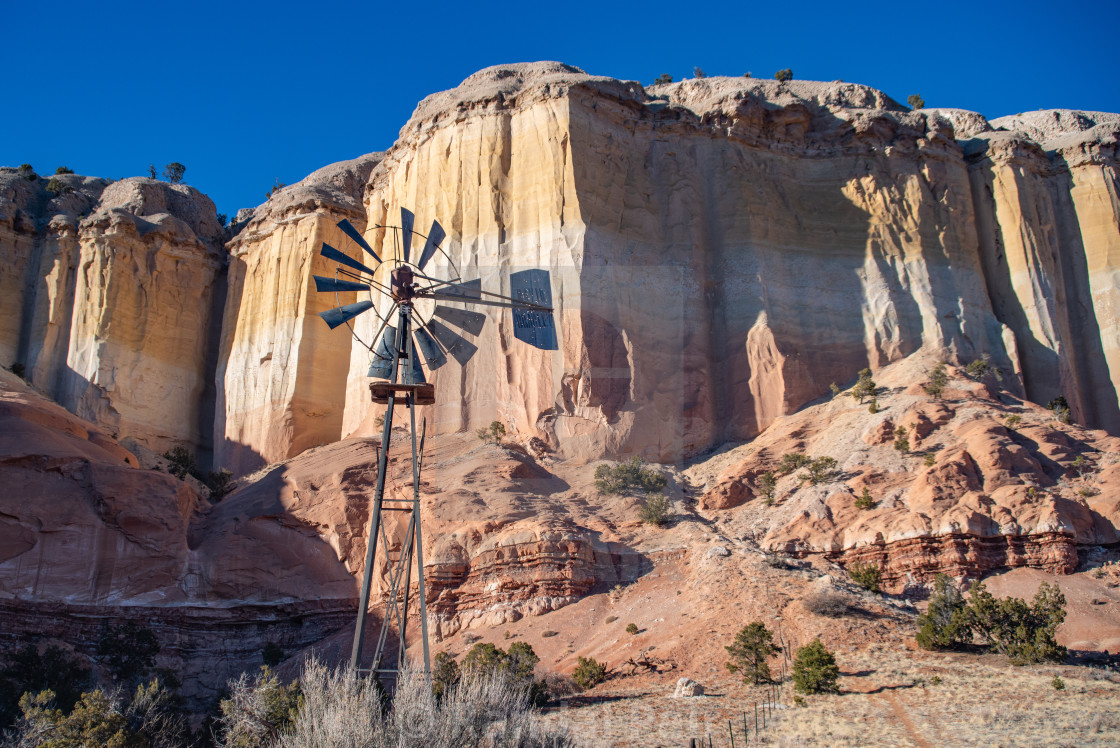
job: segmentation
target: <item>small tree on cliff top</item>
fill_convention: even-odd
[[[185,173],[186,167],[182,164],[178,162],[171,162],[164,167],[164,176],[172,185],[181,183]]]

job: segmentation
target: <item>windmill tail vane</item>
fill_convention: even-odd
[[[542,269],[522,270],[509,274],[509,296],[481,289],[481,279],[463,280],[443,245],[447,231],[434,219],[426,236],[415,230],[415,214],[402,207],[400,226],[373,226],[394,239],[392,251],[379,254],[347,219],[336,224],[345,240],[359,249],[362,261],[324,242],[318,254],[336,264],[334,277],[313,276],[317,293],[334,293],[338,307],[319,313],[331,330],[346,324],[357,343],[370,352],[371,401],[386,405],[364,567],[351,658],[351,669],[394,679],[405,664],[412,567],[416,563],[424,671],[430,679],[419,482],[427,423],[417,444],[415,406],[435,403],[435,387],[427,378],[420,357],[431,373],[452,359],[464,367],[479,349],[473,341],[482,333],[487,316],[467,307],[482,306],[510,309],[516,339],[541,350],[558,350],[549,271]],[[385,489],[394,407],[400,401],[410,412],[413,492],[410,500],[385,498]],[[378,636],[371,669],[360,669],[374,563],[380,544],[387,562],[388,603]],[[385,512],[408,512],[411,516],[399,544],[392,544],[386,530]],[[378,319],[373,337],[363,338],[352,323],[362,314],[372,311]],[[397,663],[387,663],[391,629],[396,629]],[[413,263],[412,238],[421,237],[425,242]],[[366,297],[343,305],[338,294],[351,293]]]

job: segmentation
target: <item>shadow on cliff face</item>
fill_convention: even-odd
[[[868,363],[863,274],[871,221],[842,191],[859,163],[846,157],[839,172],[832,160],[789,155],[785,142],[781,152],[730,138],[686,110],[646,108],[607,101],[595,92],[572,89],[570,112],[572,162],[584,231],[578,298],[564,300],[581,315],[581,360],[565,360],[566,375],[584,382],[578,394],[569,393],[557,418],[589,418],[588,408],[599,411],[598,429],[620,432],[598,442],[660,461],[675,462],[731,439],[754,437],[775,418],[826,392],[830,381],[845,382]],[[770,126],[774,140],[803,143],[811,115],[802,111],[803,122],[788,123],[779,110]],[[921,346],[920,333],[903,329],[906,353]],[[898,314],[909,325],[913,310]]]
[[[996,217],[995,195],[999,187],[993,165],[985,149],[976,151],[970,170],[974,178],[973,194],[985,279],[995,315],[1015,333],[1027,396],[1041,405],[1062,394],[1068,398],[1078,422],[1115,432],[1120,425],[1120,407],[1109,373],[1093,298],[1080,222],[1070,196],[1074,187],[1068,166],[1059,155],[1049,154],[1058,168],[1057,176],[1036,176],[1037,184],[1026,183],[1024,175],[1015,171],[1015,193],[1021,215],[1035,217],[1044,228],[1052,221],[1052,229],[1038,239],[1038,250],[1052,255],[1030,258],[1032,276],[1043,299],[1019,297]],[[1039,307],[1046,316],[1042,323],[1051,325],[1064,358],[1034,328],[1027,307]],[[1038,215],[1040,201],[1044,202],[1043,215]]]
[[[227,417],[228,409],[226,379],[233,342],[233,333],[236,329],[244,291],[245,273],[245,261],[231,255],[221,291],[223,306],[219,306],[216,299],[213,314],[220,320],[221,338],[214,351],[213,374],[213,415],[209,420],[212,426],[212,462],[216,470],[220,468],[229,469],[237,478],[262,468],[268,463],[264,456],[251,447],[227,436]],[[236,272],[236,265],[240,265],[240,272]]]
[[[1059,256],[1065,288],[1071,338],[1068,342],[1069,354],[1076,363],[1078,393],[1065,393],[1073,402],[1075,419],[1092,427],[1107,429],[1111,433],[1120,433],[1120,402],[1109,371],[1109,362],[1102,344],[1101,328],[1097,316],[1085,245],[1077,209],[1072,200],[1074,185],[1068,163],[1059,155],[1053,155],[1052,159],[1061,171],[1052,178],[1052,193],[1055,197],[1055,213],[1059,238]]]
[[[996,215],[996,178],[991,161],[971,159],[970,172],[974,177],[972,195],[977,226],[981,259],[986,285],[995,315],[1014,332],[1026,391],[1029,397],[1036,402],[1045,402],[1059,394],[1063,363],[1057,352],[1035,334],[1023,302],[1017,295]],[[1046,285],[1042,292],[1048,303],[1055,303],[1053,292],[1044,273],[1038,272],[1038,282]],[[1029,214],[1031,208],[1021,190],[1018,194],[1022,214]],[[1063,313],[1061,309],[1049,310],[1059,316]],[[1053,323],[1061,327],[1061,320],[1049,319]],[[1054,281],[1060,283],[1060,274]]]

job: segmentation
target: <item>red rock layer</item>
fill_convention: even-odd
[[[822,554],[849,569],[853,564],[878,566],[880,570],[882,590],[893,593],[903,593],[908,586],[930,582],[940,572],[959,580],[977,580],[990,573],[1023,567],[1035,568],[1058,574],[1069,574],[1076,570],[1078,562],[1078,548],[1072,536],[1059,533],[1042,533],[1030,535],[980,537],[965,535],[932,536],[864,546]]]

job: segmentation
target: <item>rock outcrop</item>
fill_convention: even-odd
[[[988,120],[977,113],[951,109],[908,110],[872,88],[855,84],[710,77],[651,87],[587,74],[567,64],[544,62],[495,66],[421,102],[390,151],[328,166],[237,217],[226,257],[206,199],[185,188],[137,178],[113,185],[67,174],[60,177],[73,191],[50,197],[42,180],[9,169],[2,173],[5,319],[0,327],[0,355],[74,411],[156,450],[181,444],[240,474],[346,436],[370,436],[378,413],[365,386],[370,353],[341,330],[329,331],[316,313],[353,299],[316,294],[309,276],[333,270],[316,252],[323,240],[353,250],[333,225],[346,217],[389,255],[401,205],[416,212],[418,229],[438,218],[449,233],[433,271],[480,279],[487,290],[508,291],[509,272],[535,266],[551,271],[559,351],[535,351],[513,338],[508,312],[490,310],[469,363],[451,362],[434,376],[439,400],[425,413],[434,433],[467,432],[495,420],[568,456],[590,458],[630,453],[673,462],[731,440],[749,439],[863,367],[879,368],[924,349],[963,363],[985,353],[1011,376],[1006,385],[1039,403],[1064,395],[1079,423],[1120,431],[1115,269],[1120,236],[1116,182],[1118,114],[1056,110]],[[163,309],[189,297],[204,300],[171,320]],[[368,314],[354,323],[359,335],[371,339],[376,320]],[[135,267],[142,282],[123,287],[124,267]],[[176,402],[153,415],[152,403]]]

